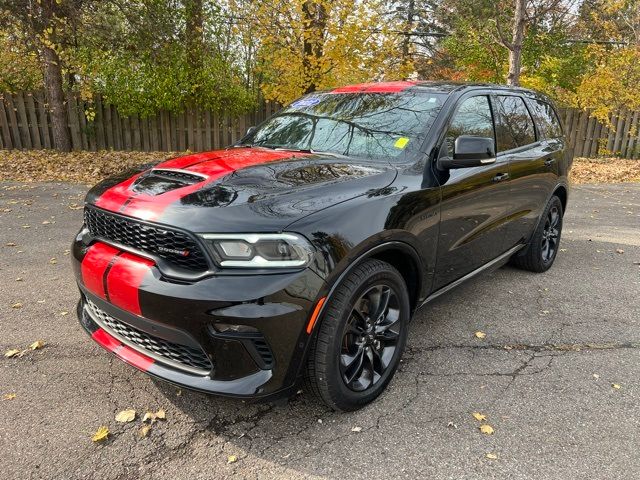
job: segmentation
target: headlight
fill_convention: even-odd
[[[280,234],[202,234],[201,237],[209,244],[221,267],[262,268],[276,268],[299,267],[305,266],[310,262],[313,252],[313,247],[304,237],[291,233],[284,233]]]

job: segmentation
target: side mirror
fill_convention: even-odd
[[[438,168],[444,169],[466,168],[480,166],[495,163],[495,144],[493,139],[488,137],[480,137],[465,135],[461,135],[455,140],[453,157],[445,157],[438,160]]]
[[[248,136],[253,133],[256,129],[258,127],[254,126],[252,126],[247,129],[246,136]]]

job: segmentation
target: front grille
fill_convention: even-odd
[[[87,300],[87,309],[96,323],[110,334],[135,349],[161,362],[181,370],[200,375],[206,375],[210,373],[212,365],[206,354],[200,349],[174,343],[164,340],[139,330],[110,316],[91,301]]]
[[[252,339],[253,345],[260,357],[264,363],[263,368],[271,368],[273,363],[273,355],[270,348],[265,339],[263,337]]]
[[[176,267],[192,271],[202,272],[208,269],[206,258],[198,243],[188,235],[179,231],[148,225],[129,218],[111,214],[107,212],[88,207],[84,211],[85,223],[91,235],[122,244],[157,256],[166,260]]]

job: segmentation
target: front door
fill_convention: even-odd
[[[509,186],[508,159],[502,157],[493,164],[469,168],[453,169],[441,174],[441,214],[435,282],[434,289],[440,288],[476,269],[504,252],[504,244],[506,215],[509,198]],[[443,142],[439,151],[439,156],[452,156],[455,139],[461,135],[468,135],[495,138],[493,113],[489,97],[484,94],[461,99],[453,115]]]

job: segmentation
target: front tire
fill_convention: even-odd
[[[558,196],[553,195],[549,201],[542,215],[539,223],[526,249],[521,253],[512,258],[512,262],[516,267],[538,273],[547,271],[553,264],[558,251],[562,229],[563,213],[562,203]]]
[[[307,390],[334,410],[351,411],[361,408],[379,396],[386,387],[396,370],[406,343],[407,331],[410,315],[410,302],[405,283],[401,275],[392,265],[379,260],[369,259],[356,266],[336,288],[326,307],[309,355],[306,379]]]

